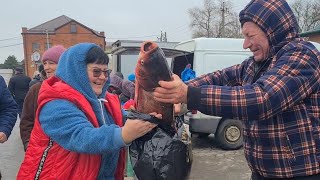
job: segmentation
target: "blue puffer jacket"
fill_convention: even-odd
[[[6,134],[7,138],[9,137],[17,119],[17,105],[15,101],[13,99],[10,92],[7,87],[3,77],[1,75],[0,77],[0,132],[4,132]]]

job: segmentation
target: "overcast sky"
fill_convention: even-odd
[[[161,31],[167,32],[168,41],[176,42],[180,42],[191,38],[191,31],[189,28],[189,22],[188,9],[195,7],[202,7],[203,0],[112,0],[92,0],[88,1],[74,0],[56,0],[48,1],[34,0],[30,1],[20,0],[8,0],[1,2],[0,15],[0,63],[3,63],[6,58],[10,55],[15,55],[20,62],[23,58],[22,31],[22,27],[32,28],[45,22],[60,16],[65,15],[97,31],[105,31],[106,42],[113,42],[119,39],[123,39],[142,40],[146,39],[155,40],[159,37]],[[240,11],[250,0],[232,0],[235,11]]]

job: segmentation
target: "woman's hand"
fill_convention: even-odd
[[[128,144],[132,142],[134,140],[144,135],[149,132],[155,127],[158,125],[156,124],[154,124],[147,121],[136,119],[128,119],[125,124],[122,128],[122,137],[125,143]],[[162,114],[150,113],[150,115],[154,115],[156,117],[160,119],[162,118]]]

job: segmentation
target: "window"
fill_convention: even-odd
[[[38,43],[32,43],[32,50],[33,52],[41,50],[40,49],[40,44]]]
[[[45,43],[44,46],[46,49],[46,50],[52,47],[52,44],[50,43]]]
[[[70,32],[72,33],[76,33],[77,31],[76,23],[72,22],[74,23],[71,23],[71,27]]]

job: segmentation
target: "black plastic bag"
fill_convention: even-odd
[[[192,154],[191,139],[188,130],[183,123],[182,117],[176,117],[175,128],[160,123],[159,125],[150,132],[132,142],[129,149],[132,165],[137,178],[140,180],[181,180],[188,179],[192,163]]]

